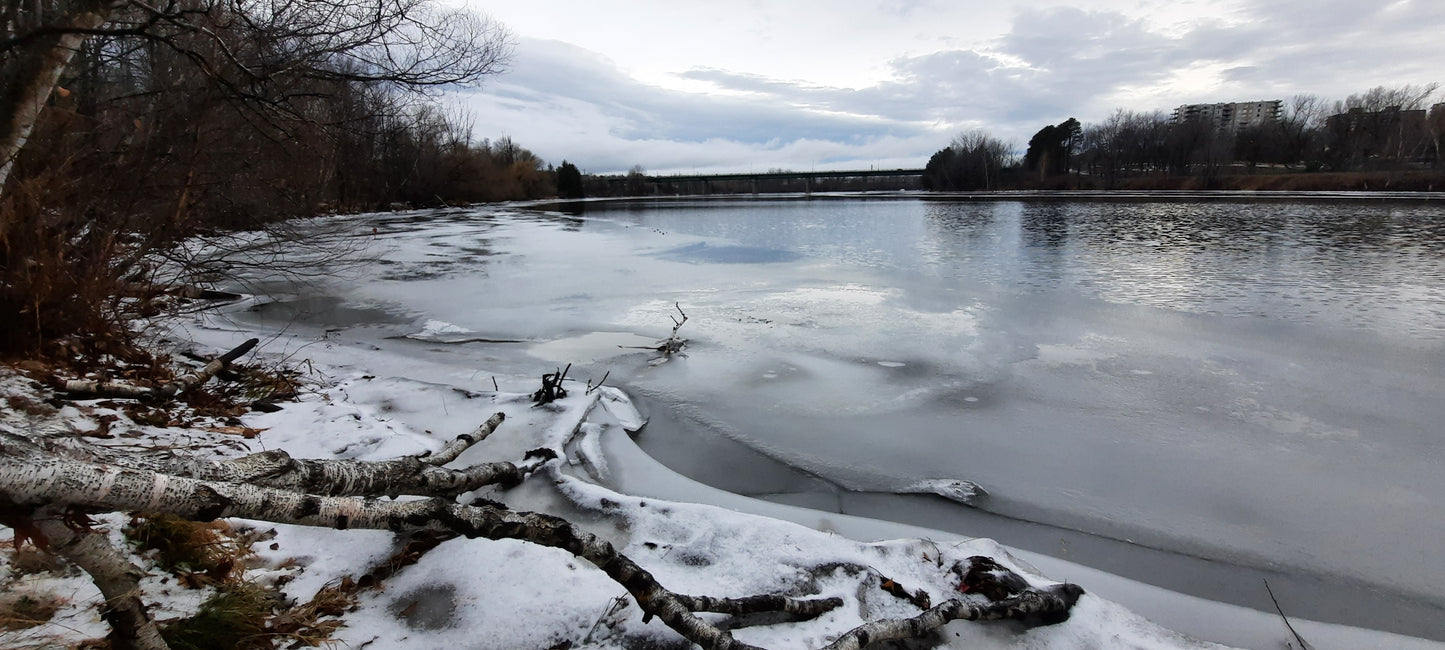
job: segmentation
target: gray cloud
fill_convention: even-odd
[[[468,102],[478,116],[505,126],[518,141],[550,159],[570,158],[597,171],[623,170],[635,163],[661,169],[831,166],[920,165],[957,130],[978,126],[1020,144],[1039,128],[1072,116],[1087,121],[1101,119],[1114,109],[1166,110],[1179,103],[1279,98],[1306,91],[1333,98],[1379,85],[1429,82],[1444,72],[1435,42],[1445,21],[1445,2],[1413,0],[1376,4],[1342,0],[1273,0],[1247,5],[1231,24],[1201,22],[1165,31],[1119,12],[1062,7],[1018,12],[1008,33],[974,47],[899,58],[889,62],[893,78],[864,88],[837,88],[710,68],[689,69],[679,77],[716,88],[714,93],[686,93],[640,83],[594,53],[559,42],[523,40],[515,69]]]

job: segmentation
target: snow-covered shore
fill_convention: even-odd
[[[641,452],[622,427],[637,416],[615,392],[607,405],[580,389],[550,408],[534,408],[525,395],[536,388],[534,377],[504,376],[419,354],[415,342],[255,331],[228,321],[196,322],[177,329],[201,345],[221,350],[255,334],[270,337],[259,354],[262,360],[296,359],[303,345],[317,388],[276,413],[252,413],[242,418],[245,426],[263,431],[244,443],[252,451],[284,449],[296,457],[329,457],[377,460],[434,449],[499,410],[509,417],[497,433],[459,458],[460,464],[513,459],[540,445],[563,452],[553,469],[512,490],[477,493],[521,509],[558,513],[605,537],[676,591],[717,596],[782,593],[841,597],[846,605],[814,621],[751,627],[734,632],[743,641],[776,648],[819,646],[863,621],[917,615],[916,607],[868,584],[869,577],[885,576],[938,602],[953,595],[957,580],[947,569],[974,554],[994,557],[1040,586],[1068,580],[1087,590],[1065,623],[1025,630],[1009,625],[954,622],[939,637],[940,647],[1169,648],[1210,646],[1183,635],[1243,647],[1281,647],[1293,638],[1278,616],[1184,596],[1060,560],[944,532],[769,503],[715,490],[678,475]],[[364,596],[334,638],[351,647],[625,647],[675,643],[677,635],[656,622],[647,625],[616,583],[567,553],[512,541],[452,540],[389,580],[385,590]],[[391,533],[277,526],[272,544],[258,546],[257,578],[285,577],[286,596],[305,601],[328,582],[360,573],[396,550]],[[19,647],[53,637],[70,642],[104,633],[93,606],[98,595],[81,576],[50,576],[14,588],[66,592],[70,603],[50,626],[5,634],[0,644]],[[1439,648],[1443,645],[1386,633],[1290,619],[1313,648]],[[152,578],[145,583],[147,600],[171,617],[193,611],[202,596]],[[74,427],[87,428],[103,412],[63,411]],[[195,433],[135,426],[148,437],[185,437]],[[246,451],[233,444],[215,453],[236,454]]]

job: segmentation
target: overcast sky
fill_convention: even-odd
[[[1445,0],[1076,0],[1066,5],[1008,0],[638,1],[523,0],[512,2],[468,0],[472,7],[505,24],[517,41],[511,68],[460,99],[481,138],[506,135],[555,165],[565,159],[592,173],[622,172],[637,164],[654,173],[920,167],[961,130],[981,128],[1022,148],[1038,128],[1074,117],[1088,125],[1120,108],[1167,111],[1183,103],[1284,99],[1307,92],[1332,101],[1380,85],[1424,84],[1445,79]]]

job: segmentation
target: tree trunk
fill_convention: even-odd
[[[338,529],[365,528],[401,532],[425,530],[456,533],[470,538],[517,539],[564,550],[595,565],[630,593],[642,610],[699,645],[717,650],[753,649],[696,616],[679,596],[661,586],[651,574],[618,551],[609,542],[581,530],[561,518],[540,513],[514,512],[492,504],[461,505],[443,498],[401,502],[345,497],[326,497],[251,485],[201,481],[147,471],[95,464],[53,456],[31,446],[22,436],[0,436],[0,492],[10,504],[21,506],[76,506],[124,511],[163,512],[199,521],[236,517]]]
[[[87,530],[77,530],[57,519],[43,518],[36,522],[36,527],[45,537],[49,550],[66,559],[90,575],[105,600],[100,613],[111,626],[111,647],[120,650],[164,650],[168,647],[140,598],[139,579],[144,576],[144,571],[127,561],[110,543],[105,535]]]
[[[28,39],[26,33],[17,34],[19,41],[4,57],[3,67],[0,71],[0,194],[17,158],[27,141],[63,71],[87,36],[83,31],[96,29],[105,23],[113,11],[125,3],[117,0],[85,0],[72,4],[72,10],[50,25],[35,25]]]

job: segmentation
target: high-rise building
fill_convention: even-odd
[[[1181,105],[1173,112],[1173,122],[1180,123],[1197,120],[1204,121],[1220,130],[1231,131],[1278,120],[1282,111],[1282,100],[1268,100],[1266,101]]]

